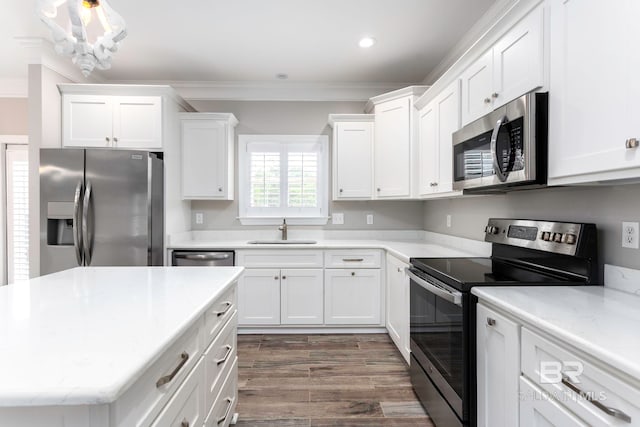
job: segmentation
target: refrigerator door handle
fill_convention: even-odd
[[[76,187],[74,199],[74,211],[72,223],[73,235],[75,252],[77,261],[79,266],[83,266],[83,248],[81,223],[81,216],[80,218],[81,207],[80,205],[83,194],[82,181],[79,181]]]
[[[93,237],[91,227],[89,223],[89,211],[91,202],[92,194],[92,185],[90,181],[87,181],[86,189],[84,195],[83,203],[82,220],[82,238],[84,253],[85,265],[89,266],[91,264],[92,250],[91,246]]]

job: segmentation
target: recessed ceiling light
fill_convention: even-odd
[[[362,48],[369,48],[376,44],[376,40],[372,37],[363,37],[359,42],[359,46]]]
[[[288,79],[288,75],[285,73],[278,73],[277,75],[276,73],[276,78],[281,80],[285,80]]]

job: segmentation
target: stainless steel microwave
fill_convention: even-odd
[[[453,186],[455,190],[462,190],[466,193],[499,192],[545,185],[547,177],[548,94],[531,92],[495,110],[489,114],[465,126],[453,134]]]

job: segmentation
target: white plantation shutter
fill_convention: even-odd
[[[28,153],[25,146],[8,146],[6,154],[7,212],[7,263],[8,283],[29,279],[29,208],[28,201],[29,197],[28,176]]]
[[[326,218],[328,201],[327,189],[328,171],[328,162],[327,158],[328,140],[327,136],[312,136],[240,135],[240,220],[247,218]]]

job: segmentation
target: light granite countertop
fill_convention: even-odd
[[[572,346],[640,382],[640,296],[601,286],[570,286],[548,287],[475,287],[471,290],[477,297]]]
[[[234,283],[243,271],[243,267],[217,267],[213,268],[191,267],[80,267],[33,279],[23,283],[0,287],[0,407],[101,404],[113,402],[202,315],[208,306]]]

